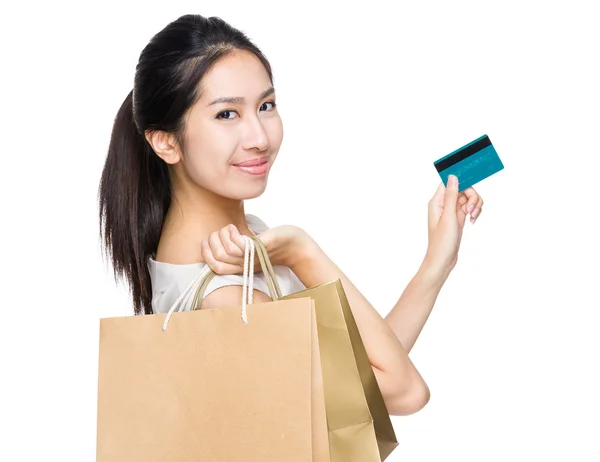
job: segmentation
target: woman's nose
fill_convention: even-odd
[[[255,149],[262,151],[266,150],[269,146],[269,140],[265,128],[260,120],[256,117],[255,117],[248,120],[246,130],[244,148],[248,150]]]

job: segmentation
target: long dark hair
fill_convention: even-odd
[[[272,82],[273,78],[269,62],[247,36],[218,17],[207,18],[199,15],[184,15],[169,24],[152,38],[140,55],[135,74],[133,90],[128,94],[116,115],[99,189],[100,234],[107,254],[110,258],[116,279],[126,278],[132,296],[135,314],[151,314],[152,289],[147,261],[156,252],[165,218],[171,203],[172,190],[168,165],[155,153],[145,137],[147,131],[161,130],[175,135],[183,149],[184,115],[200,97],[199,85],[206,72],[220,59],[236,50],[250,51],[261,60]]]

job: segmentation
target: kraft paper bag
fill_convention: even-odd
[[[312,298],[315,303],[322,367],[328,430],[331,456],[331,462],[383,462],[398,445],[392,423],[346,296],[341,281],[337,280],[323,285],[280,298],[280,300],[302,299],[308,296]]]
[[[241,322],[240,306],[172,313],[164,332],[165,314],[103,318],[100,322],[100,336],[97,435],[97,462],[199,462],[329,461],[327,434],[314,300],[305,298],[252,304],[247,309],[247,323]],[[314,431],[314,425],[322,427],[320,433]],[[314,394],[321,392],[320,399],[313,399]]]
[[[399,444],[388,412],[341,282],[338,280],[282,297],[275,274],[262,241],[257,237],[253,237],[270,292],[275,294],[274,299],[289,300],[311,298],[315,304],[318,338],[318,345],[320,352],[330,457],[331,462],[383,462]],[[199,289],[196,295],[195,303],[202,298],[204,291],[214,274],[210,274]]]

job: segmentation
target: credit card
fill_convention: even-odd
[[[486,178],[502,170],[504,166],[489,138],[486,134],[443,157],[433,163],[440,176],[445,186],[447,186],[448,176],[451,174],[458,177],[460,192],[472,186]]]

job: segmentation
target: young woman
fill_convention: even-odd
[[[429,204],[429,243],[422,265],[385,320],[305,231],[295,226],[268,227],[257,217],[245,214],[244,200],[257,197],[265,191],[269,172],[278,154],[283,134],[269,62],[244,34],[220,19],[188,14],[169,24],[151,39],[140,55],[133,87],[116,116],[99,192],[101,231],[116,274],[126,278],[132,294],[135,314],[166,313],[197,273],[207,264],[218,274],[207,289],[202,309],[240,303],[245,236],[258,235],[266,246],[284,295],[341,278],[390,415],[406,415],[417,412],[429,401],[429,389],[408,355],[428,317],[441,287],[455,265],[466,217],[470,214],[472,223],[480,216],[483,201],[472,188],[459,194],[456,179],[452,177],[446,189],[442,183]],[[263,273],[256,274],[254,300],[258,302],[269,300]]]

